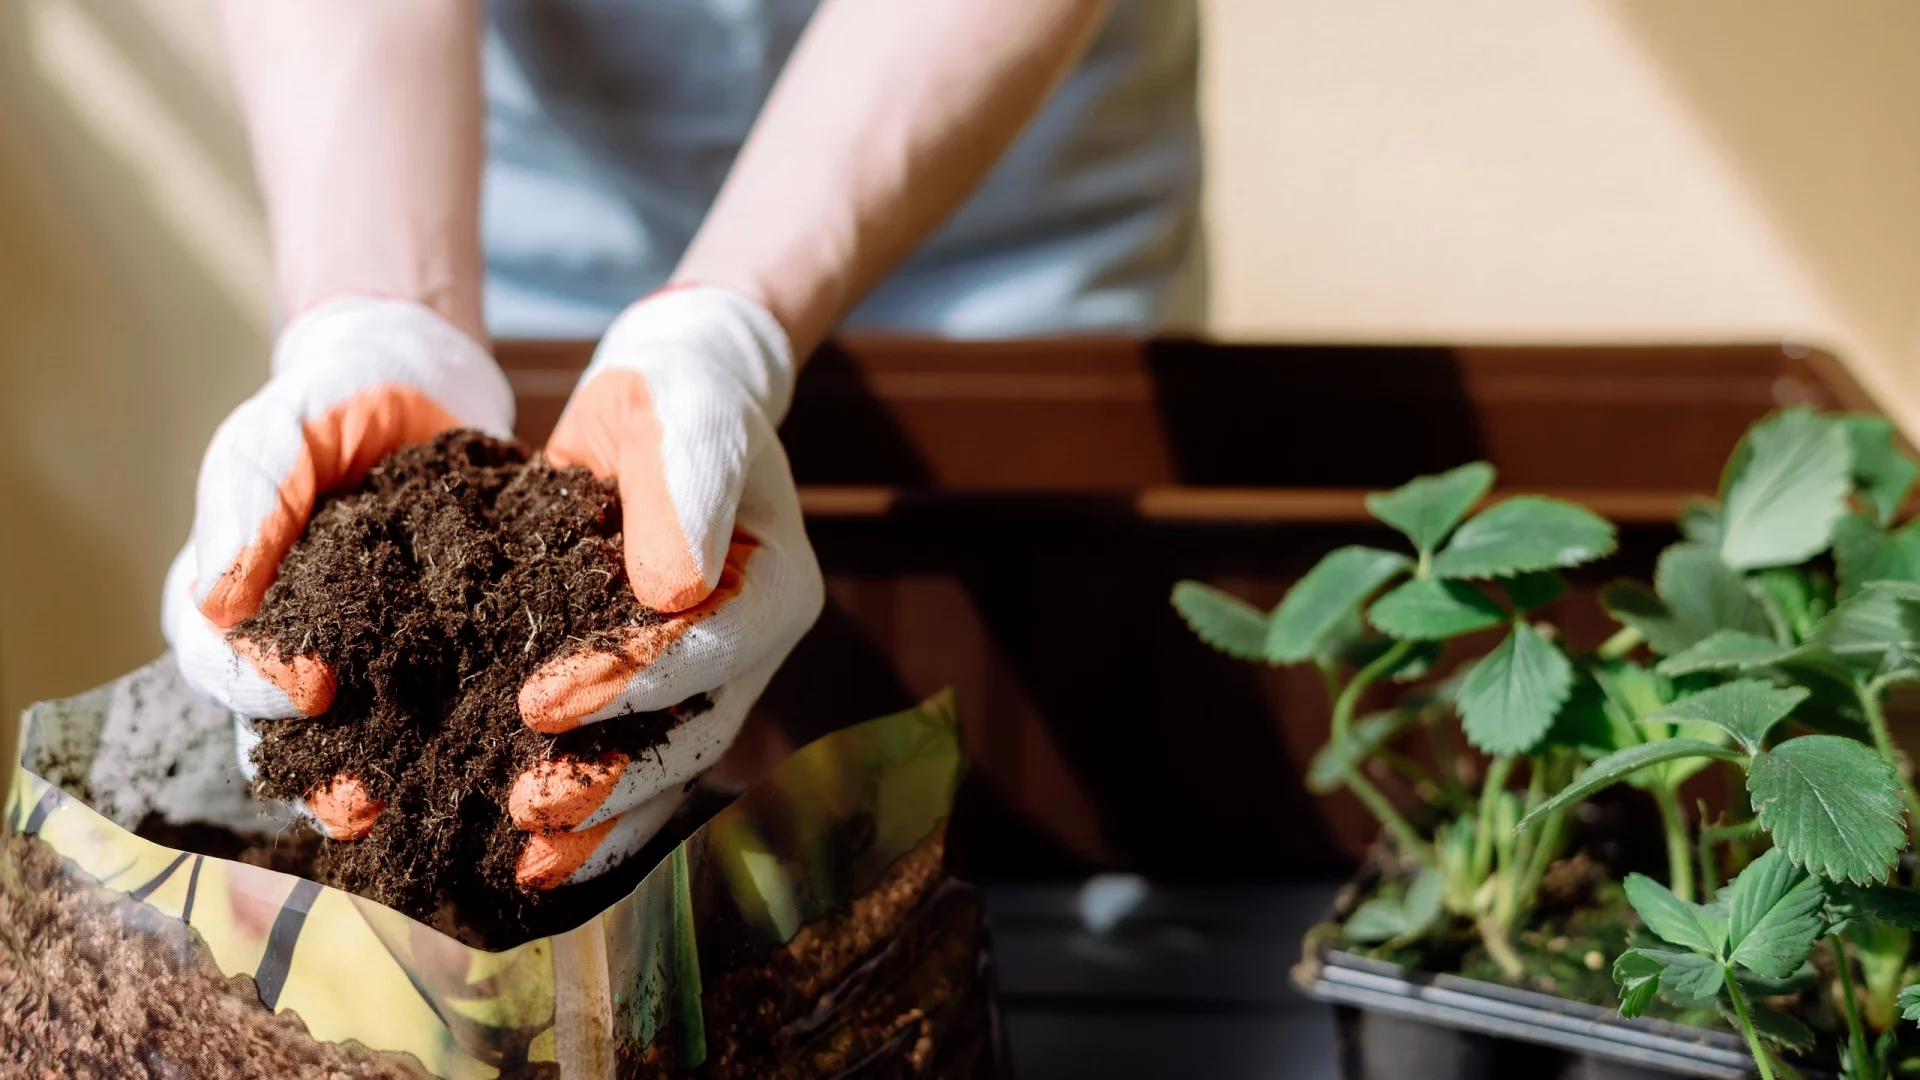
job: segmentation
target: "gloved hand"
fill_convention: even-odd
[[[232,412],[216,431],[200,467],[193,530],[169,572],[163,593],[162,628],[188,683],[246,720],[320,715],[332,703],[334,676],[318,658],[306,656],[286,661],[224,634],[256,611],[283,558],[302,535],[319,494],[354,485],[386,454],[454,427],[475,427],[501,438],[511,437],[515,402],[508,382],[485,348],[425,306],[401,300],[349,296],[327,302],[289,322],[276,343],[269,382]]]
[[[214,434],[200,469],[193,530],[170,570],[163,590],[162,627],[187,682],[236,714],[241,771],[252,777],[250,720],[320,715],[332,703],[334,676],[316,656],[283,659],[227,637],[225,632],[256,611],[285,554],[302,535],[319,494],[355,484],[387,453],[455,427],[476,427],[503,439],[511,435],[515,407],[510,385],[485,348],[436,313],[411,301],[347,296],[321,305],[289,322],[275,344],[270,381],[229,415]],[[377,810],[361,795],[357,803],[336,783],[341,799],[309,798],[309,808],[338,839],[364,834]]]
[[[518,778],[509,806],[514,822],[532,834],[517,867],[522,885],[543,889],[592,877],[638,850],[673,812],[693,779],[714,763],[734,739],[748,710],[823,606],[823,583],[803,526],[797,494],[775,429],[789,402],[794,363],[785,333],[769,312],[737,293],[695,285],[664,290],[631,306],[607,331],[547,446],[556,466],[582,466],[619,482],[627,573],[639,601],[672,617],[630,632],[618,650],[566,653],[535,673],[519,695],[522,719],[537,732],[556,733],[637,713],[667,709],[704,693],[712,706],[684,717],[661,747],[634,761],[616,752],[583,769],[575,762],[546,762]]]

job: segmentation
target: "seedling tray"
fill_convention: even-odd
[[[1738,1035],[1647,1018],[1622,1019],[1614,1011],[1545,994],[1446,974],[1431,974],[1337,950],[1327,950],[1309,975],[1296,978],[1304,994],[1340,1007],[1341,1062],[1346,1080],[1373,1080],[1395,1075],[1457,1080],[1509,1075],[1581,1077],[1585,1080],[1666,1077],[1694,1077],[1737,1080],[1753,1075],[1753,1061]],[[1514,1040],[1546,1051],[1518,1051],[1487,1044],[1489,1040]]]

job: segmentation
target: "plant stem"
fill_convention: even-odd
[[[1862,1028],[1854,994],[1849,962],[1842,939],[1836,934],[1831,937],[1840,984],[1841,995],[1849,1033],[1849,1054],[1854,1057],[1854,1067],[1852,1075],[1860,1080],[1865,1080],[1873,1074],[1868,1071],[1868,1063],[1865,1059],[1867,1045]]]
[[[1653,794],[1663,822],[1669,867],[1669,887],[1676,897],[1691,904],[1695,899],[1692,858],[1692,846],[1688,840],[1687,827],[1676,793],[1670,788],[1654,787]]]
[[[1876,747],[1883,758],[1894,769],[1901,784],[1909,815],[1909,832],[1920,827],[1920,797],[1900,764],[1879,699],[1883,684],[1876,680],[1865,684],[1856,682],[1855,686],[1858,699],[1866,716]]]
[[[1457,752],[1446,723],[1442,721],[1426,724],[1445,792],[1463,804],[1470,802],[1460,778]]]
[[[1538,826],[1539,834],[1524,873],[1518,893],[1516,912],[1531,908],[1545,873],[1558,847],[1565,820],[1565,810],[1557,810],[1549,813],[1542,824]]]
[[[1491,760],[1483,785],[1474,840],[1473,875],[1475,880],[1483,880],[1491,870],[1494,845],[1493,827],[1494,803],[1500,792],[1504,791],[1513,763],[1512,756],[1496,756]]]
[[[1770,1059],[1759,1039],[1753,1025],[1744,992],[1737,982],[1731,965],[1724,965],[1724,979],[1741,1031],[1755,1060],[1761,1080],[1775,1080]]]
[[[1507,928],[1491,918],[1483,918],[1476,921],[1476,927],[1490,957],[1509,980],[1517,981],[1524,976],[1524,965],[1509,941]]]
[[[703,1013],[699,955],[692,906],[690,873],[686,845],[682,844],[670,854],[673,892],[674,961],[678,1002],[675,1011],[678,1033],[680,1064],[687,1068],[696,1068],[704,1062],[707,1052]]]
[[[1409,784],[1418,787],[1423,784],[1438,789],[1439,785],[1436,779],[1417,763],[1396,752],[1380,747],[1375,752],[1378,757],[1395,771]]]
[[[1412,650],[1413,642],[1400,640],[1370,663],[1359,670],[1341,691],[1334,704],[1331,733],[1333,742],[1337,744],[1345,740],[1354,710],[1363,692],[1383,674],[1399,663]]]
[[[1357,764],[1346,769],[1346,786],[1366,805],[1403,851],[1425,867],[1434,867],[1438,863],[1431,847],[1378,789],[1363,776]]]
[[[1645,641],[1644,637],[1638,629],[1630,626],[1623,626],[1598,647],[1595,655],[1604,660],[1614,660],[1624,658]]]

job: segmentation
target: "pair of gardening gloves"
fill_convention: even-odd
[[[678,723],[663,746],[636,760],[615,752],[590,763],[545,762],[520,775],[511,791],[509,814],[528,837],[517,867],[522,886],[540,890],[593,878],[637,851],[671,817],[695,779],[733,743],[751,705],[822,607],[823,589],[776,426],[789,403],[794,364],[786,334],[766,310],[739,294],[710,287],[676,287],[633,304],[607,331],[546,447],[551,463],[616,479],[622,504],[625,568],[638,601],[671,617],[628,632],[617,651],[563,653],[535,673],[519,692],[520,717],[533,730],[551,734],[667,708],[704,693],[713,707]],[[274,654],[228,631],[257,610],[286,553],[301,538],[319,495],[356,485],[386,453],[460,426],[510,438],[514,417],[513,391],[486,348],[426,307],[404,300],[347,296],[294,318],[275,344],[270,381],[221,423],[201,464],[193,528],[164,585],[163,629],[187,681],[239,717],[241,768],[251,777],[252,722],[321,715],[333,701],[335,677],[319,657]],[[305,809],[333,839],[366,837],[384,808],[354,776],[343,775],[307,795]]]

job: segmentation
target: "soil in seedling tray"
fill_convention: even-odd
[[[359,489],[324,498],[255,615],[233,631],[283,658],[314,654],[331,666],[338,683],[332,707],[318,718],[260,723],[255,792],[272,798],[299,799],[340,773],[354,774],[385,807],[368,837],[352,843],[324,841],[313,870],[320,881],[396,908],[484,948],[501,948],[581,923],[615,897],[583,885],[534,894],[515,883],[515,865],[527,837],[505,813],[513,780],[526,766],[545,757],[590,762],[614,750],[638,758],[660,744],[677,720],[707,706],[701,698],[664,712],[590,725],[558,737],[535,734],[520,721],[517,693],[537,667],[572,650],[615,649],[619,631],[660,619],[635,599],[625,574],[616,488],[581,469],[560,469],[508,442],[463,429],[394,453],[375,466]]]

